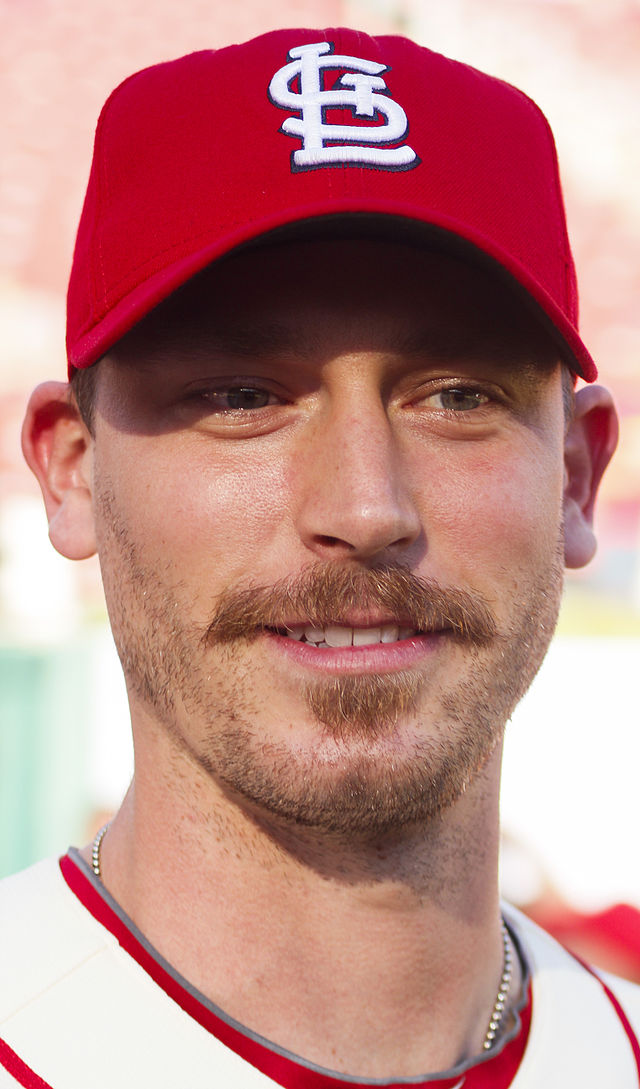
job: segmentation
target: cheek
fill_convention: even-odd
[[[268,459],[243,447],[243,452],[216,454],[204,443],[167,446],[166,450],[159,449],[157,437],[146,450],[142,446],[119,460],[120,468],[113,467],[110,476],[120,509],[134,533],[138,548],[143,549],[148,561],[174,567],[187,582],[203,578],[229,583],[240,573],[256,568],[285,523],[288,485],[284,469],[277,459]]]
[[[452,558],[451,575],[467,576],[479,586],[479,578],[503,577],[507,570],[527,573],[534,567],[546,564],[555,555],[560,531],[562,503],[562,463],[557,451],[537,447],[534,455],[515,457],[513,451],[469,452],[464,459],[443,467],[433,490],[430,514],[425,514],[425,533],[433,549]]]
[[[246,572],[249,558],[254,567],[260,552],[265,552],[282,533],[288,522],[288,483],[282,465],[266,463],[264,459],[250,457],[231,467],[219,467],[208,476],[204,496],[197,491],[194,499],[195,517],[201,519],[203,532],[209,531],[211,547],[238,570]]]

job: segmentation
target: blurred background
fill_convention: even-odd
[[[43,378],[64,378],[64,299],[75,231],[89,169],[94,127],[103,101],[119,81],[138,68],[194,50],[240,41],[277,26],[352,24],[372,33],[402,32],[433,48],[517,84],[539,103],[551,121],[558,144],[570,231],[580,280],[583,335],[617,401],[622,418],[621,447],[603,486],[598,518],[600,553],[586,572],[569,575],[559,629],[542,671],[509,727],[502,802],[506,834],[502,879],[506,893],[576,941],[612,966],[640,976],[640,863],[638,858],[640,726],[637,691],[640,671],[640,282],[640,0],[282,0],[276,5],[259,0],[227,5],[195,0],[0,0],[0,329],[0,876],[87,838],[118,804],[131,774],[131,752],[124,687],[108,629],[96,562],[65,562],[49,545],[39,493],[20,457],[19,430],[29,390]]]

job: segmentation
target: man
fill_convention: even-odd
[[[577,332],[575,284],[551,135],[537,108],[515,89],[399,38],[373,39],[349,30],[295,30],[151,68],[123,83],[103,110],[70,283],[68,341],[72,388],[49,383],[34,392],[25,424],[24,451],[43,488],[53,544],[68,558],[100,555],[111,623],[127,680],[136,752],[136,776],[118,814],[92,845],[8,881],[3,898],[2,1086],[308,1086],[425,1084],[458,1089],[639,1085],[640,999],[630,984],[602,981],[497,899],[499,763],[503,728],[544,657],[557,617],[564,564],[581,567],[593,554],[592,512],[597,487],[616,442],[615,414],[607,392],[591,384],[574,393],[576,375],[592,384],[596,369]]]

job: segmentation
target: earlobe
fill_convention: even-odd
[[[69,393],[69,386],[59,382],[47,382],[37,387],[31,396],[22,430],[22,448],[26,461],[40,483],[49,522],[49,534],[52,544],[61,554],[70,559],[83,559],[95,554],[96,546],[92,507],[91,478],[92,440]]]
[[[592,559],[596,549],[596,540],[593,528],[594,507],[599,484],[616,447],[618,435],[618,419],[611,395],[601,386],[589,386],[577,392],[575,404],[575,412],[565,440],[564,534],[566,567],[576,568],[584,566]]]

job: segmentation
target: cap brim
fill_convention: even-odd
[[[304,235],[341,236],[345,234],[403,240],[456,255],[465,261],[483,265],[489,274],[500,279],[526,303],[557,344],[561,357],[573,372],[589,383],[597,378],[597,369],[577,330],[553,299],[520,262],[466,225],[436,214],[427,218],[424,211],[391,202],[364,201],[360,198],[356,206],[347,199],[294,208],[243,225],[156,271],[126,295],[98,322],[77,341],[70,352],[70,369],[90,367],[153,309],[210,264],[249,244],[258,244]]]

